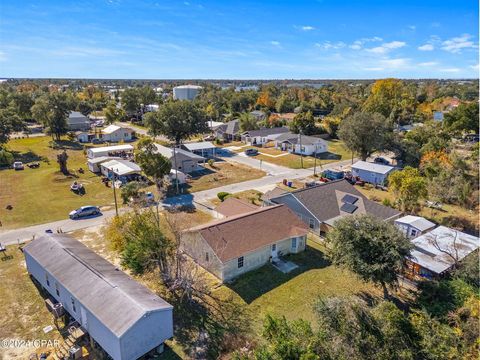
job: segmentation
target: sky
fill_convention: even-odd
[[[478,0],[395,0],[298,0],[286,1],[180,0],[176,1],[154,0],[96,0],[58,1],[0,0],[0,77],[69,78],[200,79],[365,79],[391,77],[408,78],[478,78]]]

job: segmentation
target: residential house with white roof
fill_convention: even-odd
[[[383,185],[385,184],[389,174],[396,169],[392,166],[379,164],[362,161],[357,161],[351,168],[352,176],[357,177],[366,182],[377,185]]]
[[[131,141],[133,140],[135,132],[133,129],[112,124],[101,130],[101,134],[100,138],[107,142]]]
[[[414,238],[423,234],[428,231],[432,230],[436,225],[436,224],[422,217],[416,216],[408,215],[403,217],[396,219],[394,223],[397,228],[403,232],[406,236],[410,238]]]
[[[328,146],[326,141],[318,137],[308,136],[290,133],[286,133],[280,135],[274,140],[275,148],[292,153],[296,154],[300,154],[308,156],[316,154],[323,153],[328,151]]]

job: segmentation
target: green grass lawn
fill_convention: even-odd
[[[15,152],[15,158],[24,162],[33,161],[40,161],[40,167],[36,169],[31,169],[26,166],[24,171],[16,171],[12,169],[0,170],[0,219],[4,229],[13,228],[64,219],[68,216],[68,212],[83,205],[94,205],[111,207],[113,203],[113,197],[112,188],[108,188],[103,185],[99,176],[92,173],[88,170],[86,163],[86,156],[83,151],[83,147],[77,144],[65,142],[69,147],[68,152],[68,168],[75,175],[66,177],[59,171],[59,167],[56,161],[56,155],[63,150],[50,148],[51,137],[34,137],[36,138],[12,139],[7,146],[9,150]],[[73,181],[78,181],[85,185],[86,192],[84,196],[77,195],[70,191],[70,186]],[[13,205],[13,210],[6,210],[6,205]],[[84,175],[78,172],[79,167],[85,170]]]
[[[279,150],[272,147],[268,147],[266,148],[257,148],[260,154],[254,157],[260,160],[294,169],[302,168],[301,157],[295,154],[289,154],[284,151]],[[326,140],[328,146],[328,152],[319,154],[317,158],[316,164],[319,169],[323,165],[334,162],[349,159],[351,158],[351,152],[347,149],[342,141],[334,139]],[[315,158],[312,156],[303,156],[303,168],[310,168],[315,166]],[[285,156],[273,157],[263,154],[278,155],[283,155]],[[237,152],[244,152],[248,148],[243,148]]]

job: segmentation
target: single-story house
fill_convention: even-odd
[[[235,119],[223,124],[223,125],[218,126],[214,131],[214,135],[217,139],[229,142],[229,141],[233,141],[239,139],[240,137],[239,131],[240,131],[239,123],[239,119]]]
[[[177,179],[179,184],[185,184],[187,181],[187,175],[181,171],[175,170],[176,169],[171,169],[169,174],[165,176],[166,177],[164,178],[172,183],[174,183]]]
[[[71,111],[67,119],[67,125],[69,130],[72,131],[87,131],[91,128],[91,123],[88,117],[79,112],[75,111]]]
[[[395,226],[405,234],[408,238],[414,238],[423,234],[428,231],[432,230],[436,225],[436,224],[422,217],[416,216],[409,215],[399,218],[394,221]]]
[[[112,124],[101,130],[101,134],[100,138],[107,142],[132,141],[133,140],[135,132],[132,128],[118,126]]]
[[[281,134],[289,133],[289,129],[286,127],[275,127],[271,128],[263,128],[256,130],[252,130],[246,131],[241,134],[241,139],[244,143],[252,145],[256,145],[260,146],[277,139]]]
[[[157,152],[169,159],[172,165],[172,169],[175,169],[187,174],[196,171],[201,170],[202,168],[201,164],[205,162],[206,159],[203,157],[188,151],[178,148],[171,148],[158,144],[154,144]]]
[[[216,146],[212,143],[208,141],[203,141],[201,142],[197,142],[182,144],[181,147],[183,149],[198,155],[204,157],[208,158],[215,157],[216,153]]]
[[[119,145],[100,147],[92,147],[87,150],[87,158],[91,159],[101,157],[107,156],[114,157],[120,157],[124,158],[129,157],[133,155],[134,147],[128,144],[122,144],[124,145]]]
[[[351,170],[352,176],[360,178],[363,181],[377,185],[383,185],[385,184],[389,174],[395,170],[393,166],[371,163],[364,161],[358,161],[352,165]]]
[[[263,202],[265,206],[279,204],[284,204],[290,208],[294,213],[304,221],[309,228],[311,232],[324,237],[334,226],[335,221],[346,216],[361,214],[370,214],[386,221],[393,221],[401,215],[400,212],[392,208],[382,205],[370,200],[360,192],[346,180],[341,180],[333,181],[311,187],[284,193],[275,197],[271,197]]]
[[[217,218],[223,218],[243,214],[250,212],[259,208],[259,207],[251,203],[247,202],[243,200],[232,197],[229,197],[219,204],[215,209],[216,214]]]
[[[304,251],[306,244],[306,237],[308,230],[304,223],[285,205],[260,208],[249,212],[229,217],[188,229],[182,235],[181,248],[199,264],[222,281],[228,281],[242,274],[262,266],[282,255]]]
[[[128,160],[116,159],[115,159],[100,163],[100,168],[103,175],[111,179],[115,176],[115,180],[119,180],[123,183],[125,183],[136,177],[141,173],[141,168],[136,164]]]
[[[308,156],[316,154],[323,153],[328,151],[328,146],[326,141],[320,138],[315,137],[296,134],[290,133],[286,133],[280,135],[274,140],[275,148],[290,152],[290,153],[306,155]]]
[[[173,336],[173,307],[164,300],[78,241],[67,235],[52,234],[39,237],[27,244],[23,249],[28,273],[73,318],[74,318],[91,337],[113,360],[125,360],[136,359],[152,351],[162,351],[164,342]]]
[[[86,143],[91,142],[91,139],[93,139],[95,135],[84,131],[76,131],[75,134],[76,140],[81,143]]]
[[[266,113],[260,110],[254,110],[249,113],[258,121],[262,121],[266,119]]]
[[[100,166],[103,163],[112,160],[119,160],[122,158],[118,157],[104,156],[99,156],[101,157],[97,157],[90,159],[88,159],[87,164],[89,170],[94,173],[97,173],[101,171]]]
[[[437,278],[454,268],[455,264],[480,247],[480,238],[443,226],[440,226],[412,240],[414,247],[411,253],[411,257],[407,259],[405,274],[410,278],[415,280],[427,278],[428,279]]]

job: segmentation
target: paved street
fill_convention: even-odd
[[[208,200],[216,197],[219,192],[223,191],[233,193],[253,189],[264,192],[272,188],[284,179],[297,179],[306,177],[313,174],[313,168],[307,169],[291,169],[284,167],[263,162],[262,169],[267,172],[267,175],[261,178],[214,188],[190,194],[181,195],[165,199],[164,205],[196,204],[198,206],[202,207],[209,204]],[[45,230],[50,229],[55,233],[59,228],[64,232],[69,232],[103,224],[107,220],[114,216],[115,210],[104,211],[102,216],[85,219],[74,220],[66,219],[44,224],[30,226],[17,229],[0,231],[0,244],[5,245],[16,244],[18,241],[23,242],[28,240],[35,236],[39,236],[45,233]],[[224,156],[225,161],[241,163],[253,167],[259,167],[260,165],[258,160],[240,155]],[[323,170],[349,165],[352,160],[346,160],[328,164],[323,166]],[[318,166],[317,171],[321,171]]]

